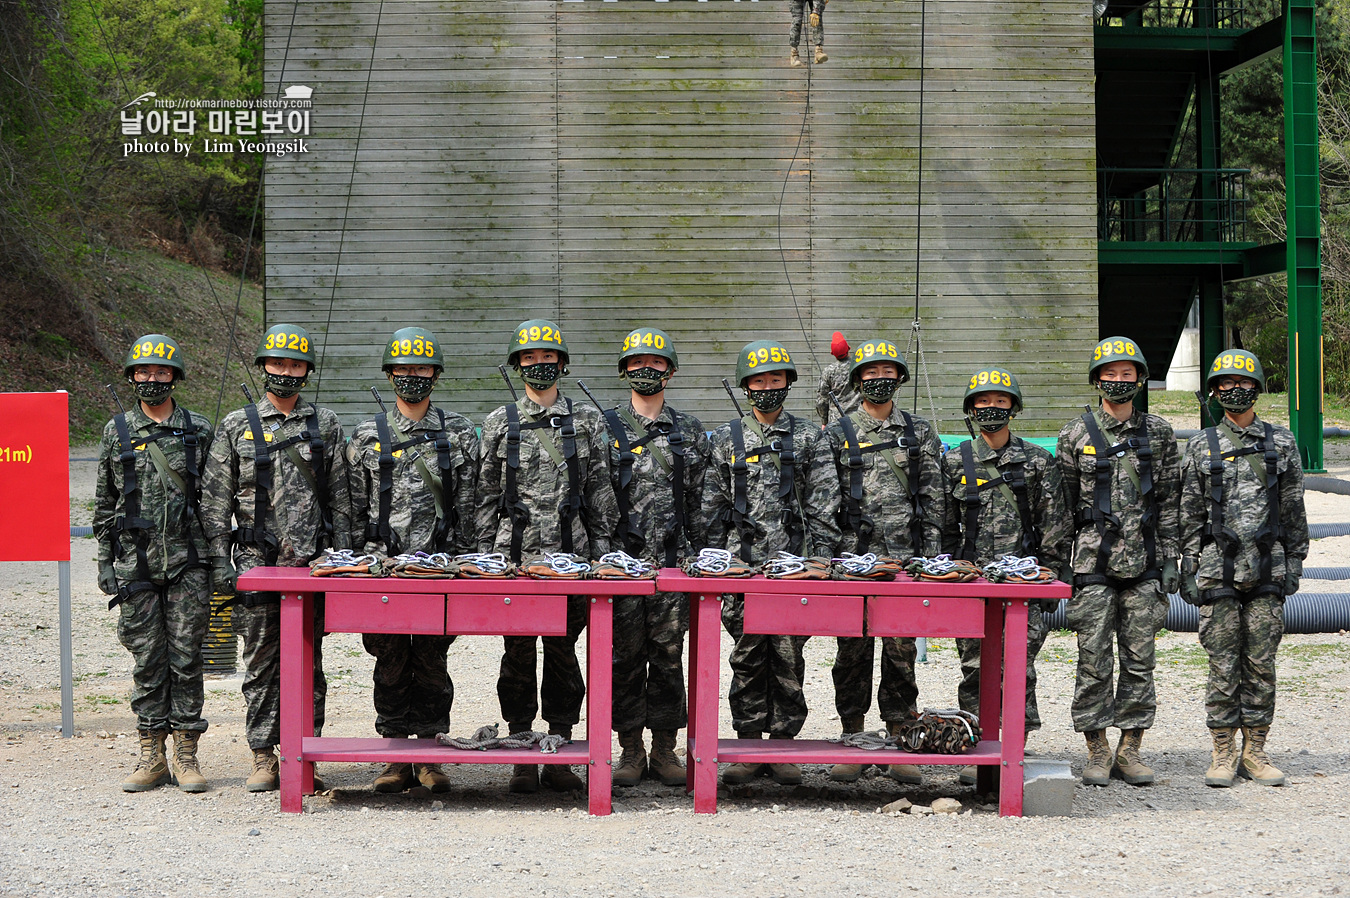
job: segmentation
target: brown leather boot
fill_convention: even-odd
[[[165,743],[167,732],[140,730],[139,735],[140,754],[135,769],[121,784],[122,790],[128,792],[139,792],[151,790],[169,781],[171,777],[165,754]]]
[[[830,771],[829,778],[836,782],[852,783],[857,781],[862,775],[865,765],[841,763],[833,766]],[[844,735],[859,733],[863,731],[865,724],[864,717],[851,717],[841,720]]]
[[[514,765],[508,785],[508,792],[526,794],[538,792],[540,784],[540,778],[538,765]]]
[[[450,779],[440,764],[414,764],[413,769],[413,774],[419,784],[432,793],[443,793],[449,791],[451,787]]]
[[[922,772],[918,766],[910,764],[892,764],[888,766],[887,775],[897,783],[909,785],[922,785],[923,781]],[[888,735],[895,738],[900,732],[900,722],[887,722]]]
[[[630,787],[638,785],[646,771],[648,758],[643,742],[643,730],[639,728],[617,734],[622,751],[620,761],[612,775],[613,786]]]
[[[545,765],[540,777],[540,783],[548,786],[555,791],[566,792],[585,791],[586,783],[566,765]],[[564,739],[570,741],[572,737],[572,729],[570,725],[549,725],[549,734],[560,736]]]
[[[1211,764],[1205,774],[1204,783],[1209,786],[1222,787],[1232,787],[1239,764],[1239,752],[1235,736],[1235,728],[1229,727],[1210,728],[1213,744]]]
[[[276,791],[279,785],[279,763],[277,755],[272,747],[253,750],[252,771],[245,783],[246,791],[255,792]]]
[[[678,731],[674,729],[652,730],[652,749],[648,760],[649,774],[662,784],[668,786],[684,785],[687,781],[687,771],[680,762],[675,750],[677,742]]]
[[[1270,726],[1242,727],[1244,737],[1241,755],[1241,761],[1237,771],[1239,775],[1261,785],[1276,786],[1285,784],[1285,775],[1271,764],[1264,749]]]
[[[792,763],[776,763],[769,765],[771,777],[775,783],[782,785],[799,785],[802,781],[802,771],[799,765]],[[787,736],[776,736],[771,735],[770,740],[778,740],[791,741],[793,737]]]
[[[722,773],[721,779],[724,785],[741,785],[751,782],[765,771],[767,765],[749,762],[741,762],[729,765]],[[758,740],[762,738],[762,733],[737,732],[737,738],[743,740]]]
[[[1105,786],[1110,784],[1112,765],[1112,754],[1105,730],[1096,730],[1084,732],[1088,753],[1087,763],[1082,772],[1082,782],[1086,785]]]
[[[182,792],[197,793],[206,791],[208,786],[207,781],[201,773],[197,756],[198,742],[202,733],[195,731],[174,733],[174,755],[170,773]]]
[[[407,763],[394,762],[386,765],[379,775],[374,778],[373,785],[374,791],[381,793],[400,793],[411,788],[415,780],[411,764]]]
[[[1127,783],[1133,785],[1152,784],[1155,779],[1154,771],[1143,763],[1140,752],[1143,729],[1123,729],[1118,745],[1112,773],[1118,775]]]

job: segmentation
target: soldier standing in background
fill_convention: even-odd
[[[718,428],[711,437],[711,457],[703,499],[708,546],[728,550],[753,566],[784,550],[800,556],[828,550],[839,538],[832,516],[837,500],[834,473],[810,465],[822,432],[812,423],[789,413],[782,407],[797,372],[787,350],[775,341],[754,341],[741,349],[735,376],[752,404],[752,413]],[[734,595],[725,600],[722,612],[723,624],[736,643],[729,660],[733,675],[728,695],[734,725],[739,739],[760,739],[766,731],[771,739],[793,739],[805,723],[807,709],[802,690],[805,664],[802,651],[808,637],[743,633],[744,598]],[[749,782],[769,767],[775,783],[800,784],[802,777],[800,765],[739,763],[728,766],[721,779],[729,785]]]
[[[671,406],[664,391],[678,368],[678,356],[667,333],[644,325],[627,334],[618,359],[619,375],[631,388],[629,407],[605,412],[613,442],[610,453],[612,480],[618,503],[619,520],[616,546],[634,557],[653,557],[659,566],[677,567],[680,557],[695,554],[704,545],[700,518],[703,484],[710,446],[700,420]],[[618,596],[614,602],[613,726],[623,751],[612,778],[615,786],[634,786],[646,772],[666,785],[684,784],[687,773],[675,754],[677,731],[688,723],[682,655],[689,617],[688,594],[659,592],[652,596]],[[652,731],[652,749],[649,762],[643,743],[643,726]]]
[[[171,397],[178,380],[185,378],[185,367],[178,343],[166,335],[150,334],[135,340],[124,361],[124,373],[138,400],[131,410],[116,416],[105,426],[99,449],[93,530],[98,542],[98,586],[110,599],[109,609],[120,605],[117,638],[133,655],[131,706],[137,718],[140,754],[135,770],[120,784],[124,792],[141,792],[174,780],[183,792],[203,792],[208,787],[197,760],[198,741],[209,725],[201,716],[204,699],[201,645],[208,627],[211,594],[207,574],[207,544],[197,515],[201,472],[213,434],[209,420],[178,405]],[[175,734],[172,766],[166,758],[165,741],[169,732]]]
[[[333,411],[312,405],[298,396],[316,366],[313,341],[303,326],[284,324],[271,327],[261,339],[254,361],[262,370],[265,394],[262,400],[227,415],[221,422],[206,465],[201,517],[212,558],[212,580],[217,593],[234,594],[237,573],[259,566],[304,567],[327,547],[350,548],[350,505],[342,426]],[[253,757],[253,769],[244,786],[251,792],[272,791],[278,787],[278,760],[274,748],[280,741],[280,597],[277,593],[245,592],[236,594],[234,609],[235,630],[242,634],[246,673],[241,689],[247,702],[246,735]],[[319,601],[314,615],[314,732],[322,733],[327,683],[322,669],[323,605]],[[324,787],[316,775],[315,790]],[[231,532],[232,518],[239,526]]]
[[[1206,712],[1213,743],[1212,762],[1204,777],[1207,785],[1227,788],[1240,775],[1262,785],[1283,785],[1286,777],[1269,760],[1264,748],[1274,713],[1276,686],[1275,656],[1282,637],[1284,599],[1297,592],[1309,541],[1300,456],[1295,438],[1287,428],[1261,421],[1253,407],[1265,383],[1259,359],[1245,350],[1228,350],[1215,359],[1206,383],[1225,412],[1221,422],[1189,440],[1182,471],[1181,508],[1182,596],[1199,607],[1199,638],[1210,657]],[[1244,739],[1239,754],[1235,732],[1240,726]]]
[[[568,350],[559,327],[551,321],[535,318],[516,327],[508,348],[507,363],[521,374],[527,395],[490,413],[483,424],[478,499],[474,522],[480,552],[501,552],[518,564],[527,555],[560,551],[596,558],[610,551],[619,513],[610,479],[608,434],[599,411],[587,405],[575,405],[561,394],[557,382],[567,372]],[[540,706],[550,732],[570,740],[573,726],[579,722],[585,686],[574,648],[588,616],[584,597],[572,597],[568,603],[566,636],[556,637],[506,636],[498,684],[501,711],[511,733],[530,731]],[[583,781],[565,765],[546,765],[542,781],[558,792],[583,789]],[[515,765],[508,787],[511,792],[536,792],[541,780],[537,764]],[[536,643],[543,640],[543,676],[536,687]]]
[[[823,426],[827,426],[839,417],[839,411],[830,397],[836,397],[847,414],[857,409],[861,400],[850,376],[850,347],[841,332],[835,331],[832,337],[831,354],[837,359],[823,370],[816,396],[815,410]]]
[[[941,445],[930,422],[902,410],[893,398],[898,387],[909,379],[908,368],[894,342],[878,337],[861,342],[853,351],[849,369],[850,384],[861,398],[861,406],[827,427],[814,464],[836,483],[841,537],[832,552],[873,553],[900,558],[937,555],[941,548],[942,502]],[[862,732],[872,699],[875,637],[837,637],[838,655],[832,671],[836,708],[845,734]],[[916,643],[913,637],[882,637],[881,680],[877,696],[880,713],[892,735],[911,712],[917,711]],[[922,784],[922,773],[916,765],[890,764],[887,775],[901,784]],[[830,771],[831,780],[854,783],[862,774],[863,764],[835,764]]]
[[[384,349],[382,368],[394,390],[397,407],[357,427],[346,450],[351,487],[353,542],[364,541],[363,552],[392,556],[417,552],[458,554],[475,550],[473,527],[479,457],[477,433],[469,418],[433,406],[430,396],[444,367],[441,345],[431,332],[411,326],[396,331]],[[454,635],[367,633],[362,636],[363,646],[376,658],[373,675],[376,732],[387,738],[431,738],[448,731],[454,690],[447,666],[447,653]],[[451,783],[440,764],[393,763],[388,764],[373,782],[377,792],[402,792],[418,783],[434,793],[448,791]]]
[[[1067,606],[1066,622],[1076,632],[1079,655],[1075,692],[1070,708],[1075,730],[1085,734],[1089,758],[1083,772],[1084,784],[1107,785],[1114,774],[1134,785],[1153,783],[1154,773],[1139,755],[1143,732],[1153,725],[1156,709],[1154,678],[1156,633],[1166,621],[1169,594],[1178,591],[1178,502],[1180,467],[1173,429],[1163,418],[1134,409],[1133,398],[1147,386],[1148,366],[1134,341],[1120,336],[1099,341],[1089,363],[1089,381],[1102,397],[1100,407],[1068,422],[1059,435],[1056,455],[1076,529],[1072,562],[1074,593]],[[1122,735],[1113,757],[1106,732],[1108,726],[1118,726]],[[1113,641],[1120,646],[1119,676],[1113,696]]]
[[[789,0],[792,17],[792,25],[790,35],[790,65],[797,67],[804,65],[800,58],[798,49],[804,20],[808,6],[810,10],[809,17],[815,50],[814,62],[823,63],[829,59],[823,48],[824,30],[823,15],[828,0]]]

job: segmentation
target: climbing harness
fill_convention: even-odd
[[[830,579],[830,559],[821,557],[808,557],[795,555],[784,551],[779,551],[774,558],[766,561],[760,566],[760,572],[766,577],[772,579],[806,579],[819,580]]]
[[[546,552],[539,556],[532,557],[521,563],[520,570],[525,576],[536,579],[583,579],[591,572],[591,564],[581,556],[566,552]]]
[[[434,445],[437,461],[437,470],[433,473],[420,456],[414,453],[413,461],[423,482],[434,498],[436,517],[432,546],[442,546],[457,523],[457,515],[453,504],[447,504],[444,497],[444,489],[451,476],[451,444],[445,428],[445,412],[438,408],[439,421],[436,431],[415,431],[413,437],[399,442],[393,442],[393,411],[376,417],[375,421],[379,443],[379,493],[377,518],[368,523],[364,537],[366,542],[381,541],[390,554],[400,554],[403,548],[397,533],[389,526],[393,492],[393,478],[396,456],[418,446],[429,443]]]
[[[376,554],[359,554],[352,550],[330,548],[311,561],[309,566],[311,576],[329,576],[370,577],[383,576],[382,560]]]
[[[516,572],[515,565],[507,560],[502,553],[466,553],[455,556],[453,560],[457,568],[457,575],[465,578],[504,579],[514,577]]]
[[[621,550],[604,554],[592,567],[590,575],[593,579],[656,579],[657,570],[654,564],[631,556]]]
[[[510,520],[512,525],[510,558],[518,564],[521,559],[524,530],[529,520],[529,511],[519,494],[518,477],[522,431],[549,428],[559,431],[563,445],[561,453],[549,438],[539,437],[535,440],[556,465],[565,466],[567,473],[567,491],[558,511],[561,536],[561,549],[569,554],[573,549],[572,522],[582,507],[582,490],[580,466],[576,445],[577,434],[570,399],[565,399],[567,411],[564,415],[547,415],[527,423],[522,423],[518,406],[514,402],[504,406],[507,423],[506,445],[507,449],[505,485],[499,508]]]
[[[754,572],[752,568],[729,551],[712,548],[703,548],[695,558],[687,558],[682,561],[681,568],[687,575],[695,577],[733,577],[740,578],[753,576]]]
[[[1276,542],[1284,540],[1279,491],[1278,454],[1275,444],[1272,425],[1264,423],[1264,437],[1255,444],[1222,453],[1217,426],[1204,430],[1208,444],[1210,484],[1209,495],[1209,517],[1202,535],[1202,548],[1211,543],[1216,544],[1223,560],[1222,586],[1200,591],[1200,604],[1210,604],[1221,598],[1237,597],[1239,593],[1234,584],[1236,559],[1240,546],[1239,536],[1225,524],[1224,461],[1245,457],[1253,473],[1263,484],[1267,502],[1266,520],[1254,537],[1259,553],[1258,582],[1254,595],[1282,595],[1282,584],[1275,583],[1272,575],[1273,563],[1272,551]],[[1240,431],[1229,426],[1234,444],[1241,443]],[[1261,455],[1264,463],[1256,458]]]

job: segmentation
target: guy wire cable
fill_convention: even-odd
[[[380,0],[363,91],[361,107],[354,147],[341,224],[338,249],[324,329],[324,342],[319,358],[318,371],[314,391],[314,401],[318,399],[323,370],[323,363],[329,343],[329,329],[335,301],[336,289],[345,242],[347,221],[350,207],[355,174],[357,166],[371,79],[381,23],[384,0]]]
[[[812,75],[814,64],[813,56],[808,52],[807,57],[806,89],[801,124],[794,152],[786,171],[777,208],[776,219],[777,242],[789,292],[799,325],[818,376],[823,375],[823,369],[814,350],[814,344],[803,319],[790,273],[782,238],[782,213],[786,191],[806,133],[810,109]],[[808,241],[811,227],[810,218],[811,178],[808,176],[806,195],[808,204],[807,221]]]
[[[915,222],[914,291],[914,312],[909,345],[914,347],[916,355],[911,357],[911,362],[916,359],[928,396],[933,427],[937,428],[938,422],[922,348],[920,309],[920,282],[922,230],[924,120],[926,60],[926,0],[920,0],[919,114],[918,119],[916,199]],[[919,383],[915,377],[912,410],[917,413]]]

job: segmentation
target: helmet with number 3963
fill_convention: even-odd
[[[1012,414],[1020,414],[1023,408],[1023,398],[1019,383],[1012,373],[1000,367],[986,367],[979,370],[972,375],[966,389],[963,400],[963,409],[966,415],[970,415],[974,397],[985,392],[1004,392],[1013,398]]]

